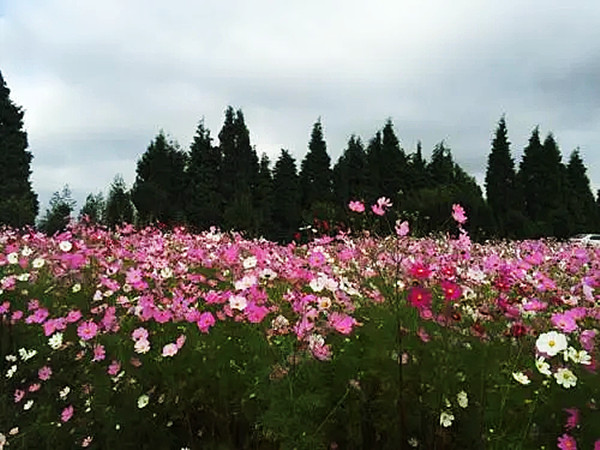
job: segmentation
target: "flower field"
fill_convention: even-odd
[[[551,241],[472,243],[463,228],[465,214],[458,205],[452,213],[458,227],[458,235],[424,239],[411,238],[407,222],[397,222],[393,236],[375,237],[367,233],[317,238],[306,244],[281,245],[214,230],[200,234],[151,227],[137,230],[128,225],[114,231],[78,225],[55,237],[4,230],[0,236],[0,449],[64,448],[199,449],[329,449],[425,449],[600,448],[600,378],[597,371],[600,318],[600,250]],[[388,205],[384,200],[371,208],[374,216],[383,216]],[[357,201],[352,203],[356,215],[366,214]]]

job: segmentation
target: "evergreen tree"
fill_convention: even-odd
[[[496,129],[492,144],[492,149],[488,157],[485,180],[487,202],[492,211],[501,236],[515,235],[515,218],[519,213],[521,203],[518,194],[514,161],[511,156],[506,124],[504,116],[502,116]]]
[[[316,215],[317,211],[322,212],[323,205],[332,201],[333,175],[330,165],[331,161],[327,151],[326,143],[324,139],[321,121],[320,118],[313,126],[307,153],[301,163],[300,178],[302,193],[302,208],[310,215]]]
[[[2,160],[0,167],[0,224],[16,227],[21,227],[27,225],[33,225],[39,208],[37,196],[33,191],[29,178],[31,173],[30,165],[33,155],[27,150],[28,144],[27,135],[23,128],[24,111],[10,100],[10,92],[0,71],[0,153]]]
[[[454,163],[451,150],[444,145],[446,144],[442,141],[436,145],[433,150],[431,160],[427,167],[431,185],[436,186],[443,186],[452,184],[454,180]]]
[[[130,224],[134,222],[135,215],[134,212],[134,206],[131,199],[131,195],[121,175],[116,175],[110,187],[104,211],[104,216],[105,224],[111,228],[123,224]]]
[[[429,180],[427,168],[427,162],[422,153],[422,145],[420,141],[418,141],[416,151],[409,156],[408,161],[408,173],[407,177],[409,185],[408,186],[409,191],[413,191],[417,189],[425,188],[429,184]]]
[[[49,236],[51,236],[58,232],[64,231],[71,220],[71,215],[74,210],[76,203],[73,199],[69,186],[65,185],[61,191],[54,192],[49,202],[49,206],[41,220],[38,228]]]
[[[360,137],[352,135],[349,140],[346,148],[338,160],[334,167],[333,172],[335,199],[337,204],[345,208],[350,200],[355,199],[364,199],[367,194],[367,169],[366,154]]]
[[[270,236],[272,225],[272,205],[274,193],[273,190],[273,181],[270,166],[270,161],[267,155],[263,154],[260,159],[259,168],[258,179],[254,197],[255,201],[254,207],[256,220],[255,229],[253,230],[255,235]]]
[[[257,154],[255,150],[250,144],[249,132],[246,126],[243,114],[241,109],[234,113],[233,109],[230,105],[225,112],[225,122],[219,134],[220,148],[222,154],[221,179],[221,191],[223,195],[225,204],[224,217],[224,227],[240,230],[251,230],[256,222],[254,207],[254,191],[256,187],[259,167]]]
[[[138,211],[140,222],[145,223],[156,221],[170,224],[184,222],[184,208],[183,201],[185,184],[184,173],[186,162],[186,156],[178,147],[176,143],[168,140],[162,130],[156,138],[152,141],[147,150],[137,162],[136,178],[132,193],[132,199]]]
[[[297,172],[295,160],[289,152],[282,149],[281,153],[275,165],[273,173],[273,204],[272,211],[273,225],[272,238],[277,241],[284,242],[290,240],[298,229],[301,218],[301,193],[299,179]]]
[[[186,207],[187,222],[194,227],[202,230],[207,229],[211,226],[221,226],[223,218],[223,196],[220,189],[220,174],[222,159],[221,149],[212,145],[210,131],[205,127],[203,119],[199,124],[190,149],[190,158],[187,170]]]
[[[102,193],[99,193],[95,195],[90,193],[86,198],[85,203],[81,209],[79,215],[79,220],[87,219],[91,224],[101,224],[103,221],[104,210],[105,206],[105,202]]]
[[[587,174],[587,170],[580,155],[579,148],[571,153],[568,164],[566,168],[568,192],[566,198],[570,217],[573,223],[573,227],[570,231],[570,234],[586,232],[593,232],[600,218],[594,197]]]
[[[541,189],[542,176],[540,164],[540,160],[543,154],[543,149],[539,134],[539,129],[537,126],[532,132],[527,146],[525,147],[519,169],[518,178],[523,195],[524,207],[525,212],[528,218],[533,221],[538,221],[541,217],[543,201],[542,198],[543,193]]]
[[[383,183],[382,178],[383,174],[382,163],[383,159],[382,148],[382,140],[381,131],[377,131],[374,137],[370,139],[366,151],[367,171],[368,177],[366,191],[367,189],[367,201],[371,202],[380,197],[386,194],[383,189]],[[386,195],[390,198],[390,193]]]

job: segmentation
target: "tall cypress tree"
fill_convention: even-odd
[[[316,212],[314,208],[321,209],[317,206],[332,201],[333,175],[331,168],[331,160],[327,152],[327,147],[324,139],[322,125],[320,118],[313,126],[307,153],[301,163],[300,178],[302,193],[302,203],[303,209],[312,215]]]
[[[294,234],[298,229],[301,218],[301,190],[295,160],[291,154],[287,151],[282,149],[273,171],[273,205],[272,209],[273,227],[273,231],[272,238],[280,242],[290,240]]]
[[[427,171],[427,162],[422,153],[422,145],[420,141],[418,141],[416,150],[408,158],[408,173],[407,177],[409,184],[408,188],[410,192],[425,187],[429,184],[429,179]]]
[[[383,195],[386,195],[383,190],[383,183],[382,178],[383,174],[382,163],[383,159],[382,150],[382,140],[381,131],[377,131],[374,137],[370,139],[366,150],[367,172],[368,176],[367,187],[367,191],[368,201],[370,202]]]
[[[126,184],[121,175],[116,175],[110,187],[104,211],[104,221],[107,226],[112,227],[126,223],[129,224],[134,222],[135,213],[134,212],[134,207],[131,199],[131,195],[127,188]]]
[[[488,162],[486,170],[485,183],[487,201],[492,211],[498,227],[500,235],[505,236],[511,232],[509,223],[511,219],[520,208],[520,202],[516,182],[516,175],[514,161],[510,152],[510,143],[508,139],[506,123],[503,115],[498,123],[492,143],[492,148],[488,158]]]
[[[39,209],[38,197],[33,191],[29,178],[31,173],[30,166],[33,155],[27,150],[28,144],[27,135],[23,128],[24,111],[10,100],[10,92],[0,71],[0,153],[2,160],[0,167],[0,224],[18,227],[33,225]]]
[[[219,134],[220,146],[222,155],[221,178],[221,189],[224,199],[224,226],[241,230],[249,230],[253,228],[256,222],[254,207],[254,191],[256,187],[258,177],[259,163],[257,153],[250,143],[249,132],[246,126],[242,110],[235,112],[230,105],[226,111],[224,124]]]
[[[156,220],[168,224],[183,223],[185,216],[183,200],[184,196],[186,155],[181,151],[176,143],[167,139],[166,135],[161,131],[156,138],[152,141],[147,150],[138,161],[136,171],[136,178],[132,193],[132,200],[139,213],[139,220],[143,223],[148,223]]]
[[[349,138],[347,146],[335,165],[333,171],[335,199],[338,204],[345,208],[349,200],[354,199],[364,199],[367,194],[366,189],[367,179],[366,166],[366,154],[360,137],[353,135]]]
[[[454,180],[454,163],[451,150],[444,145],[446,144],[442,141],[433,148],[432,156],[427,168],[430,179],[430,183],[435,186],[443,186],[452,184]]]
[[[543,149],[539,134],[539,129],[537,126],[532,132],[527,146],[525,147],[519,168],[518,179],[523,195],[524,207],[527,217],[534,222],[541,218],[543,209],[543,194],[541,185],[542,181],[542,172],[540,160],[543,156]]]
[[[388,119],[382,131],[382,145],[381,150],[380,171],[383,195],[387,195],[395,201],[402,195],[402,193],[408,186],[406,177],[407,173],[407,162],[405,152],[400,146],[399,141],[395,133],[392,119]]]
[[[258,179],[254,194],[255,203],[254,207],[256,218],[256,222],[254,232],[256,235],[269,236],[272,228],[272,220],[273,186],[273,180],[270,165],[270,161],[267,155],[263,154],[260,159],[259,168]]]
[[[566,169],[568,189],[567,197],[566,197],[569,214],[573,222],[573,228],[570,233],[579,233],[588,231],[594,231],[600,218],[597,208],[593,193],[590,186],[590,181],[587,175],[587,171],[578,148],[571,153]]]
[[[221,226],[223,214],[223,197],[220,184],[220,173],[222,161],[221,148],[212,145],[212,140],[209,129],[205,127],[203,119],[198,126],[190,150],[189,162],[186,173],[187,177],[186,196],[186,216],[189,224],[199,229],[207,229],[211,226]]]

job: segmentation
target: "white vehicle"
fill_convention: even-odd
[[[570,242],[578,244],[585,245],[600,246],[600,234],[578,234],[569,240]]]

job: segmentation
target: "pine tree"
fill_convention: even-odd
[[[590,181],[587,175],[587,171],[578,148],[571,153],[566,169],[568,185],[568,193],[566,197],[569,214],[573,223],[573,229],[569,231],[572,234],[586,232],[593,232],[600,218],[597,208],[593,193],[590,186]]]
[[[2,160],[0,167],[0,224],[16,227],[21,227],[27,225],[33,225],[39,209],[38,197],[33,191],[29,178],[31,173],[30,166],[33,155],[27,150],[28,144],[27,135],[23,128],[23,121],[24,113],[22,109],[14,104],[10,98],[10,92],[0,71],[0,153]]]
[[[274,193],[273,190],[273,180],[270,165],[270,161],[267,155],[263,154],[260,159],[257,185],[255,191],[254,196],[255,202],[254,206],[256,221],[255,228],[253,231],[255,235],[270,236],[272,225],[272,206]]]
[[[516,182],[516,175],[514,161],[511,156],[506,124],[504,116],[503,115],[498,123],[492,143],[492,149],[488,157],[488,162],[486,170],[485,183],[487,201],[494,215],[498,228],[499,234],[502,236],[513,234],[514,218],[517,213],[520,209],[521,203],[518,197],[518,192]]]
[[[528,144],[525,148],[523,154],[519,167],[518,178],[523,195],[524,207],[525,212],[528,218],[534,222],[540,219],[543,211],[543,193],[541,189],[542,176],[540,164],[540,160],[543,154],[543,149],[539,134],[539,129],[537,126],[532,132]]]
[[[295,160],[289,152],[282,149],[273,171],[273,205],[272,209],[273,225],[273,231],[272,238],[277,241],[284,242],[290,240],[299,227],[301,218],[301,193],[299,180]]]
[[[392,121],[388,118],[382,131],[382,141],[380,167],[380,171],[383,195],[385,195],[396,201],[402,196],[403,192],[407,187],[407,160],[404,151],[400,146],[399,141],[395,133]]]
[[[175,142],[167,140],[165,134],[161,131],[156,138],[152,141],[147,150],[137,162],[136,178],[132,193],[132,200],[139,213],[139,218],[142,223],[148,223],[154,221],[171,224],[183,222],[185,215],[183,201],[185,184],[184,171],[186,163],[186,155],[180,150]]]
[[[95,195],[90,193],[86,198],[85,203],[81,209],[79,215],[79,220],[86,220],[93,224],[99,224],[103,223],[103,219],[105,204],[104,198],[101,192]]]
[[[382,178],[383,174],[382,163],[383,159],[382,150],[382,140],[381,131],[377,131],[374,137],[370,139],[366,151],[367,171],[368,177],[366,191],[367,189],[367,201],[371,202],[385,194],[383,190],[383,185]]]
[[[223,218],[223,196],[220,189],[220,172],[222,160],[221,149],[212,145],[210,131],[205,127],[203,119],[199,124],[190,149],[190,158],[187,170],[186,205],[186,214],[188,223],[194,227],[202,230],[207,229],[211,226],[221,226]]]
[[[327,147],[324,138],[321,120],[319,119],[313,126],[308,147],[309,149],[301,163],[300,178],[302,193],[302,208],[310,215],[314,215],[318,210],[322,210],[323,205],[332,201],[333,175],[331,168],[331,160],[327,152]]]
[[[230,105],[225,112],[225,122],[219,134],[220,148],[223,158],[220,172],[221,178],[221,191],[223,195],[225,205],[223,222],[225,227],[240,230],[251,230],[256,222],[256,214],[254,210],[254,192],[257,183],[259,166],[257,153],[250,143],[249,132],[246,126],[243,114],[241,109],[234,113],[233,109]]]
[[[51,236],[58,232],[64,231],[71,219],[71,215],[74,210],[76,203],[72,197],[71,191],[68,185],[65,185],[61,191],[54,192],[49,202],[49,207],[40,221],[39,229],[48,235]]]
[[[451,151],[450,149],[446,147],[444,141],[442,141],[436,145],[433,150],[431,159],[427,167],[428,172],[430,179],[431,186],[443,186],[452,184],[454,180],[454,163]]]
[[[420,141],[418,141],[416,150],[408,157],[408,173],[407,178],[409,183],[408,190],[412,191],[426,187],[429,183],[429,179],[427,169],[427,162],[422,153],[422,145]]]
[[[110,187],[104,211],[104,220],[106,225],[112,228],[118,225],[126,224],[130,224],[134,222],[135,215],[134,210],[134,206],[131,199],[131,195],[121,175],[116,175]]]
[[[349,140],[346,148],[338,160],[334,167],[333,172],[335,199],[337,204],[345,208],[350,200],[355,199],[364,199],[367,194],[367,169],[366,154],[360,137],[352,135]]]

